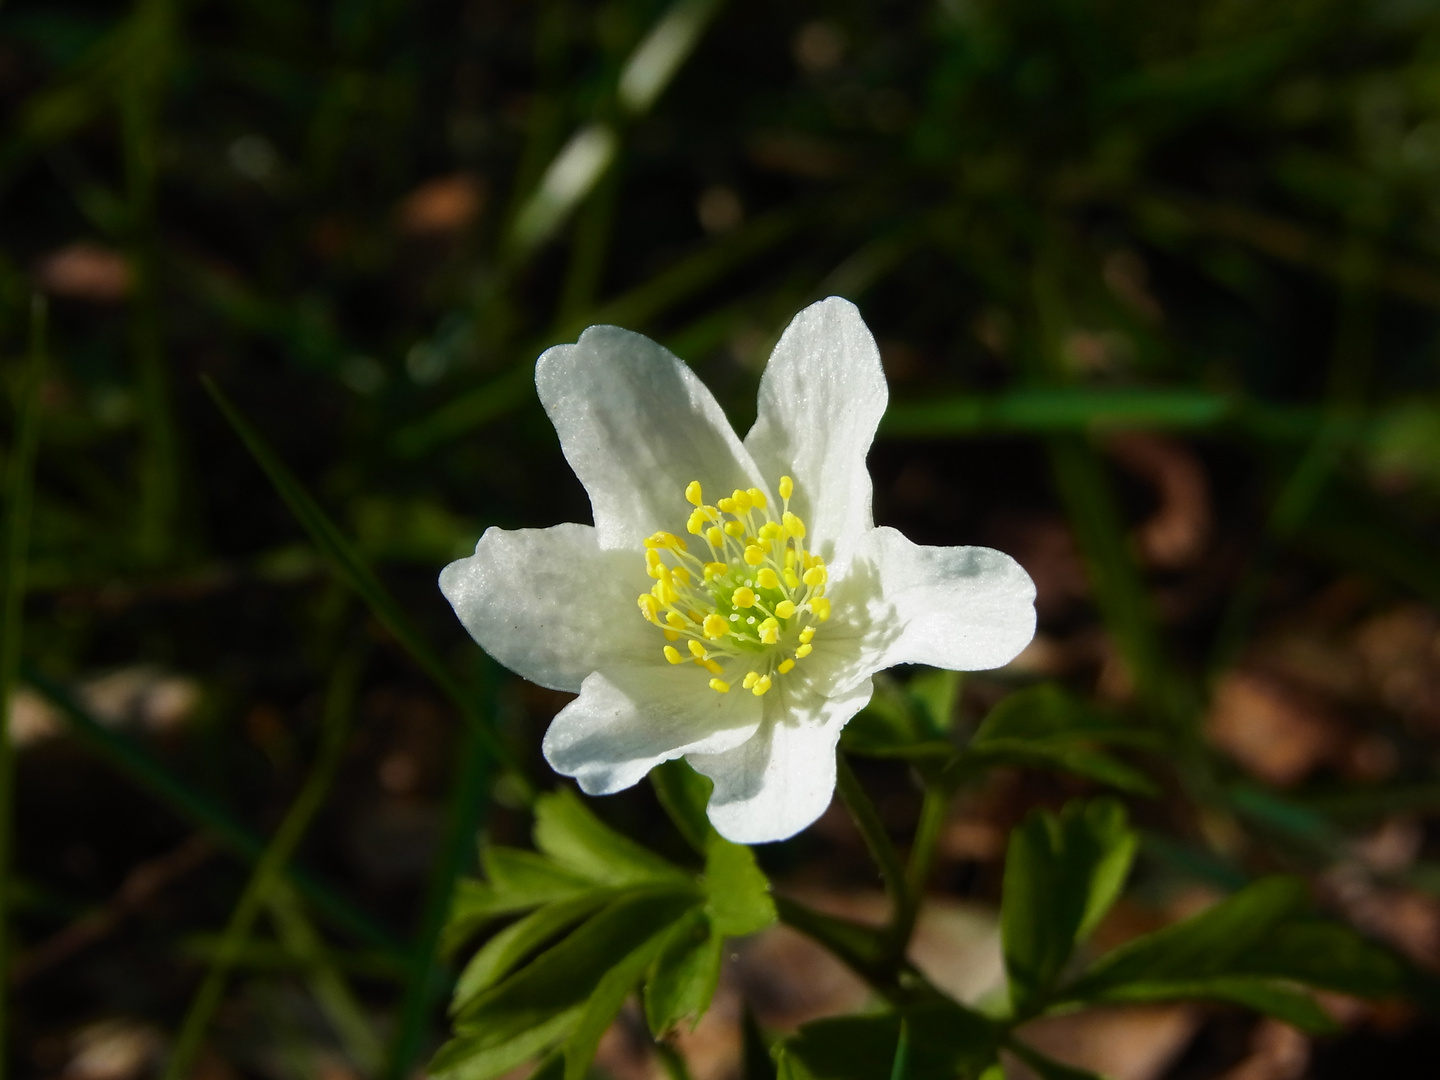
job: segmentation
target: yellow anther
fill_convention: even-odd
[[[788,532],[797,539],[804,539],[806,532],[806,528],[803,520],[793,513],[786,511],[782,517],[782,523]]]
[[[760,678],[759,673],[754,671],[748,671],[744,677],[741,685],[746,689],[751,689]]]
[[[756,595],[751,588],[743,586],[735,590],[732,599],[735,606],[739,608],[746,609],[750,608],[756,603]]]
[[[704,660],[707,656],[707,651],[701,643],[693,639],[687,642],[687,646],[691,654],[697,659]]]
[[[735,489],[732,493],[731,497],[739,513],[743,514],[749,512],[755,504],[749,492],[741,489]]]
[[[764,561],[765,557],[764,551],[758,544],[750,544],[745,549],[743,555],[744,561],[751,566],[757,566]]]
[[[787,547],[784,556],[784,566],[788,569],[793,569],[796,564],[797,557],[794,549]]]
[[[779,579],[774,570],[767,567],[761,569],[756,576],[756,580],[761,587],[767,589],[779,589]]]
[[[776,667],[779,674],[786,674],[795,667],[795,660],[792,658],[787,658]]]
[[[690,514],[687,523],[687,531],[694,535],[700,535],[704,532],[706,527],[705,523],[709,520],[703,510],[697,509]]]
[[[679,594],[671,583],[665,578],[657,580],[651,591],[655,599],[661,603],[667,605],[672,604],[679,598]]]
[[[791,589],[798,589],[800,580],[793,569],[787,566],[783,571],[783,579],[787,587]],[[786,554],[793,554],[791,551]]]
[[[722,577],[728,572],[729,568],[728,564],[720,562],[709,562],[704,565],[704,574],[706,582]]]
[[[730,684],[718,678],[712,678],[708,684],[711,689],[719,693],[728,693],[730,689]]]
[[[720,528],[715,526],[711,526],[706,530],[705,535],[709,543],[714,547],[718,548],[723,547],[724,541],[724,534]]]
[[[817,586],[825,584],[828,578],[826,568],[822,565],[816,565],[806,570],[802,578],[803,582],[808,586]]]
[[[667,641],[673,642],[679,639],[680,635],[680,632],[674,629],[666,628],[662,628],[664,636]]]
[[[726,523],[723,528],[725,533],[730,536],[736,538],[743,536],[745,532],[745,526],[743,522],[735,520]]]
[[[819,597],[810,600],[810,608],[815,615],[822,623],[828,620],[831,614],[831,603],[829,599],[824,597]]]
[[[796,604],[786,599],[775,606],[775,615],[782,619],[788,620],[794,616],[796,612]]]
[[[666,613],[665,620],[672,628],[679,629],[683,629],[686,625],[686,618],[677,611],[671,610]]]
[[[703,501],[701,485],[698,480],[692,480],[687,486],[685,490],[685,497],[691,504],[697,507],[701,506]]]
[[[684,663],[686,658],[672,645],[666,645],[663,650],[665,657],[670,664],[677,665]]]
[[[720,511],[727,514],[736,514],[738,511],[738,506],[733,498],[723,498],[718,501],[717,506]]]
[[[812,626],[807,626],[800,631],[799,639],[802,644],[809,644],[812,640],[814,636],[816,628]]]
[[[718,640],[724,637],[728,632],[729,627],[725,619],[717,614],[711,613],[704,618],[702,625],[702,631],[709,640]]]
[[[780,478],[778,488],[781,498],[785,500],[790,499],[793,493],[793,481],[790,476],[786,475]]]
[[[772,682],[771,678],[768,676],[761,676],[755,683],[751,689],[752,694],[758,697],[763,695],[771,688]]]
[[[639,596],[637,602],[642,614],[648,621],[658,624],[659,601],[652,595],[648,593]]]
[[[706,659],[702,661],[695,661],[712,674],[717,676],[723,674],[723,668],[719,663],[712,659]]]
[[[783,530],[781,527],[772,521],[764,524],[757,531],[757,536],[763,540],[773,540],[778,538]]]
[[[779,634],[779,621],[772,617],[761,622],[757,628],[762,644],[770,645],[777,643]]]
[[[689,572],[685,567],[677,566],[672,569],[670,573],[671,579],[682,587],[687,587],[690,583],[691,577]]]
[[[802,659],[809,655],[813,649],[813,645],[806,643],[797,647],[795,654],[796,659]]]
[[[767,506],[767,498],[760,489],[751,487],[746,493],[755,507],[759,509],[764,510]]]

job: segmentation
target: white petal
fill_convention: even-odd
[[[762,717],[762,701],[748,693],[719,694],[708,687],[708,675],[688,664],[678,667],[631,667],[593,673],[584,680],[579,697],[561,710],[547,730],[542,748],[547,761],[560,773],[574,777],[588,795],[608,794],[633,786],[657,764],[687,753],[721,753],[754,736]]]
[[[835,789],[837,744],[843,725],[869,701],[873,687],[869,679],[838,697],[825,698],[808,690],[803,684],[781,681],[766,699],[766,722],[753,738],[724,753],[689,753],[686,761],[715,782],[707,813],[718,832],[732,842],[750,844],[784,840],[813,823],[828,807]]]
[[[588,328],[576,344],[551,347],[537,361],[535,386],[559,437],[566,458],[589,494],[601,548],[638,547],[645,537],[661,529],[681,533],[691,508],[683,497],[688,482],[699,479],[706,498],[713,502],[738,487],[769,490],[711,393],[680,359],[646,337],[608,325]]]
[[[865,459],[889,397],[876,343],[853,304],[835,296],[801,310],[783,334],[763,374],[759,390],[757,419],[744,442],[768,480],[789,473],[796,484],[791,508],[806,521],[811,546],[839,568],[848,558],[852,547],[872,524],[870,479]]]
[[[836,628],[859,635],[860,657],[854,662],[864,675],[897,664],[922,664],[955,670],[981,670],[1002,666],[1018,654],[1033,637],[1035,625],[1034,586],[1026,571],[1008,555],[985,547],[935,547],[915,545],[894,529],[881,527],[870,533],[852,568],[852,576],[835,591],[848,599],[835,605],[851,623]],[[847,593],[869,591],[868,598],[849,603]],[[816,639],[818,653],[823,629]]]
[[[643,619],[634,601],[651,584],[640,551],[601,551],[593,528],[585,525],[563,524],[548,529],[509,531],[491,528],[480,538],[473,556],[448,564],[440,575],[440,588],[473,638],[495,659],[528,680],[553,689],[578,692],[585,677],[597,669],[656,658],[663,644],[659,631]]]

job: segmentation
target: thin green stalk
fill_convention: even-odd
[[[373,1025],[352,993],[344,977],[329,959],[320,936],[306,915],[298,898],[289,886],[279,882],[270,892],[265,903],[279,938],[286,951],[301,961],[313,995],[330,1022],[351,1060],[364,1075],[374,1075],[383,1060],[383,1045],[373,1031]]]
[[[99,723],[69,692],[32,665],[22,662],[19,669],[25,680],[66,717],[74,734],[108,763],[178,815],[200,827],[235,854],[251,864],[258,861],[266,847],[265,840],[235,819],[225,807],[173,774],[136,741]],[[334,926],[394,956],[400,948],[388,931],[340,894],[297,867],[286,866],[283,874],[317,912],[323,914]]]
[[[346,746],[364,655],[358,648],[345,653],[336,664],[325,695],[320,744],[313,768],[252,873],[235,906],[203,980],[192,1001],[177,1036],[162,1080],[187,1080],[206,1031],[223,994],[227,978],[259,912],[282,879],[281,873],[328,795]]]
[[[844,755],[837,753],[837,790],[860,831],[867,847],[876,862],[892,903],[892,912],[900,913],[910,904],[905,872],[897,851],[874,806]]]
[[[434,1004],[443,987],[444,971],[438,945],[452,902],[456,881],[475,857],[475,833],[480,829],[493,778],[493,759],[481,741],[482,727],[473,723],[463,729],[456,779],[448,807],[446,833],[429,885],[410,959],[410,974],[399,1011],[395,1033],[382,1080],[401,1080],[410,1074],[421,1051]],[[493,711],[498,701],[496,672],[487,664],[483,671],[487,703]]]
[[[693,1080],[684,1057],[678,1050],[664,1041],[655,1043],[654,1050],[662,1070],[667,1080]]]
[[[534,789],[518,760],[493,728],[492,719],[479,708],[473,691],[463,686],[433,650],[344,533],[340,530],[244,416],[212,381],[202,376],[203,385],[300,524],[345,583],[360,596],[381,623],[459,709],[483,749],[502,765],[514,780],[518,793],[529,802],[534,799]]]
[[[937,844],[950,802],[950,792],[943,784],[927,783],[923,798],[921,810],[905,874],[906,885],[905,904],[897,907],[891,928],[892,946],[902,955],[907,951],[934,862]]]
[[[45,371],[47,313],[44,301],[37,296],[32,302],[29,351],[17,405],[13,443],[4,479],[4,580],[0,584],[0,820],[0,902],[10,894],[14,802],[14,756],[9,733],[11,704],[19,670],[34,473],[41,411],[40,394]],[[0,903],[0,1080],[7,1074],[8,1051],[6,1034],[11,1028],[8,994],[9,976],[8,904]]]

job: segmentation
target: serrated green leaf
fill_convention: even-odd
[[[760,869],[750,848],[726,840],[713,832],[707,842],[705,882],[708,897],[706,909],[718,933],[724,936],[739,936],[757,932],[773,924],[777,917],[768,879]]]
[[[917,719],[923,723],[932,737],[941,736],[952,728],[955,705],[962,683],[961,672],[944,669],[925,669],[916,673],[907,687],[910,697],[918,707]]]
[[[904,1080],[975,1080],[997,1059],[996,1029],[982,1016],[949,1001],[928,1002],[894,1013],[877,1016],[851,1016],[817,1021],[803,1026],[798,1033],[782,1043],[778,1055],[779,1080],[874,1080],[892,1075],[903,1022],[908,1032]]]
[[[1308,891],[1303,881],[1284,877],[1261,879],[1200,914],[1130,942],[1102,957],[1062,992],[1061,1000],[1078,1002],[1098,999],[1125,984],[1191,981],[1229,975],[1242,965],[1246,954],[1262,944],[1281,924],[1302,914],[1308,902]]]
[[[651,926],[652,933],[636,948],[614,963],[595,986],[564,1048],[564,1080],[583,1080],[601,1038],[618,1013],[628,995],[674,933],[674,920]]]
[[[1085,939],[1119,896],[1135,852],[1138,839],[1128,827],[1123,806],[1111,799],[1070,802],[1058,816],[1042,811],[1033,814],[1012,832],[1005,866],[1001,922],[1003,946],[1012,1008],[1016,1016],[1028,1016],[1041,1009],[1044,999],[1070,959],[1076,945]]]
[[[604,824],[568,788],[537,798],[534,838],[538,848],[561,866],[594,882],[612,885],[689,881],[690,875]]]
[[[1336,1031],[1338,1026],[1319,1006],[1311,996],[1292,986],[1271,979],[1228,975],[1188,980],[1148,980],[1125,983],[1088,1000],[1092,1002],[1119,1003],[1141,1003],[1188,1000],[1225,1002],[1239,1005],[1274,1017],[1312,1034],[1324,1034]]]
[[[645,984],[644,999],[647,1022],[652,1033],[658,1040],[682,1021],[688,1019],[696,1024],[708,1008],[718,983],[722,958],[723,936],[716,931],[705,912],[697,910],[676,923],[670,937],[657,957]]]
[[[529,910],[551,902],[573,897],[595,888],[595,882],[534,853],[508,848],[489,847],[482,851],[481,859],[488,881],[462,880],[457,883],[440,944],[441,953],[449,955],[493,919]]]
[[[592,889],[589,893],[548,904],[497,933],[473,956],[461,973],[452,996],[450,1011],[452,1015],[460,1011],[477,995],[511,972],[520,962],[607,903],[618,898],[615,889]]]
[[[704,854],[707,840],[713,830],[707,816],[707,806],[714,782],[689,766],[682,757],[660,764],[650,771],[650,779],[661,804],[684,838],[698,853]]]
[[[627,892],[529,964],[471,1000],[455,1017],[456,1032],[500,1045],[565,1010],[582,1005],[612,966],[701,902],[698,890],[654,888]]]

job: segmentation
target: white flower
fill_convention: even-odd
[[[537,363],[536,386],[569,462],[590,496],[595,524],[484,533],[474,555],[445,567],[440,586],[474,639],[504,666],[543,686],[580,694],[556,716],[543,741],[546,760],[592,795],[630,788],[664,760],[681,757],[715,782],[708,815],[720,834],[742,844],[785,839],[814,822],[832,799],[840,728],[870,700],[874,672],[899,663],[973,671],[1005,664],[1029,642],[1034,631],[1033,584],[1011,557],[985,547],[918,547],[894,529],[873,526],[866,456],[889,397],[875,343],[852,303],[833,297],[802,310],[783,334],[761,379],[757,420],[742,444],[708,390],[681,360],[643,336],[610,326],[590,327],[575,344],[551,347]]]

